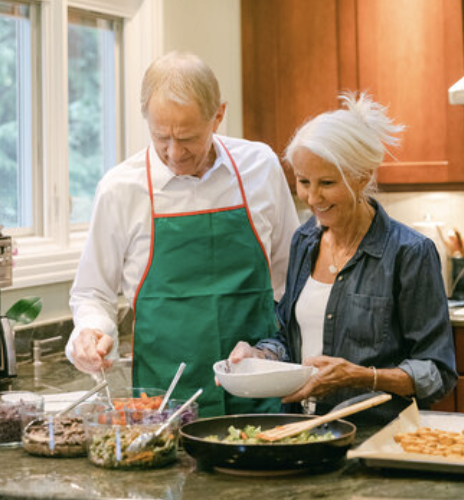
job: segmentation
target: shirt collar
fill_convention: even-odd
[[[187,179],[193,179],[190,176],[176,176],[161,160],[157,154],[153,144],[151,142],[149,150],[152,183],[155,190],[163,190],[173,179],[181,179],[184,177]],[[216,151],[216,159],[212,167],[204,174],[202,178],[197,180],[199,182],[206,180],[217,170],[223,168],[227,169],[231,175],[235,175],[234,169],[232,165],[231,161],[226,152],[223,145],[219,141],[218,136],[213,135],[213,145]]]
[[[369,202],[375,210],[375,214],[371,225],[366,235],[360,245],[358,251],[367,253],[379,259],[383,254],[387,243],[388,236],[390,231],[391,222],[389,217],[381,205],[374,199],[370,197]],[[322,230],[321,226],[317,224],[317,219],[313,215],[308,222],[303,225],[300,231],[305,236],[310,237],[315,234],[317,235],[317,239],[320,239],[322,234]]]
[[[364,239],[359,248],[361,250],[375,257],[380,258],[384,253],[388,237],[390,230],[391,222],[389,217],[381,205],[375,200],[371,198],[368,202],[375,208],[375,214],[371,225]]]

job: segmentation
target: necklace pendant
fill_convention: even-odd
[[[338,273],[338,269],[335,265],[331,264],[328,268],[330,273],[334,275]]]

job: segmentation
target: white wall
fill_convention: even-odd
[[[240,0],[165,0],[164,5],[164,42],[163,51],[168,52],[172,50],[187,51],[195,53],[204,59],[214,71],[219,81],[223,98],[228,104],[228,111],[224,125],[220,131],[229,135],[241,137],[243,133],[242,120],[241,60],[240,23]]]

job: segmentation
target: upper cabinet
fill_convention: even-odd
[[[366,90],[378,101],[389,108],[389,114],[398,122],[406,125],[401,148],[394,151],[395,161],[388,157],[379,170],[378,181],[384,190],[423,188],[443,188],[464,183],[464,107],[448,104],[448,88],[464,75],[462,0],[242,0],[242,38],[244,134],[247,139],[266,141],[281,156],[296,129],[308,118],[338,106],[337,95],[341,90]]]

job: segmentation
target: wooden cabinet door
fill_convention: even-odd
[[[397,162],[388,159],[379,169],[378,182],[385,185],[410,184],[443,184],[464,181],[464,108],[459,106],[451,106],[448,102],[448,88],[464,75],[463,60],[462,9],[461,0],[356,0],[358,88],[369,90],[379,102],[389,106],[391,115],[398,121],[406,125],[402,148],[395,154]]]
[[[296,129],[309,117],[337,106],[338,75],[337,30],[337,0],[242,0],[242,64],[244,135],[247,139],[267,142],[280,157]],[[292,174],[287,171],[288,179],[292,182]]]
[[[397,161],[387,158],[379,170],[378,182],[386,189],[445,187],[464,182],[464,107],[448,105],[448,88],[464,74],[462,4],[459,0],[242,0],[242,43],[244,136],[252,140],[261,140],[269,144],[281,156],[295,130],[307,119],[321,112],[337,107],[337,94],[342,90],[367,90],[376,100],[389,107],[391,117],[407,126],[401,149],[392,151]]]

